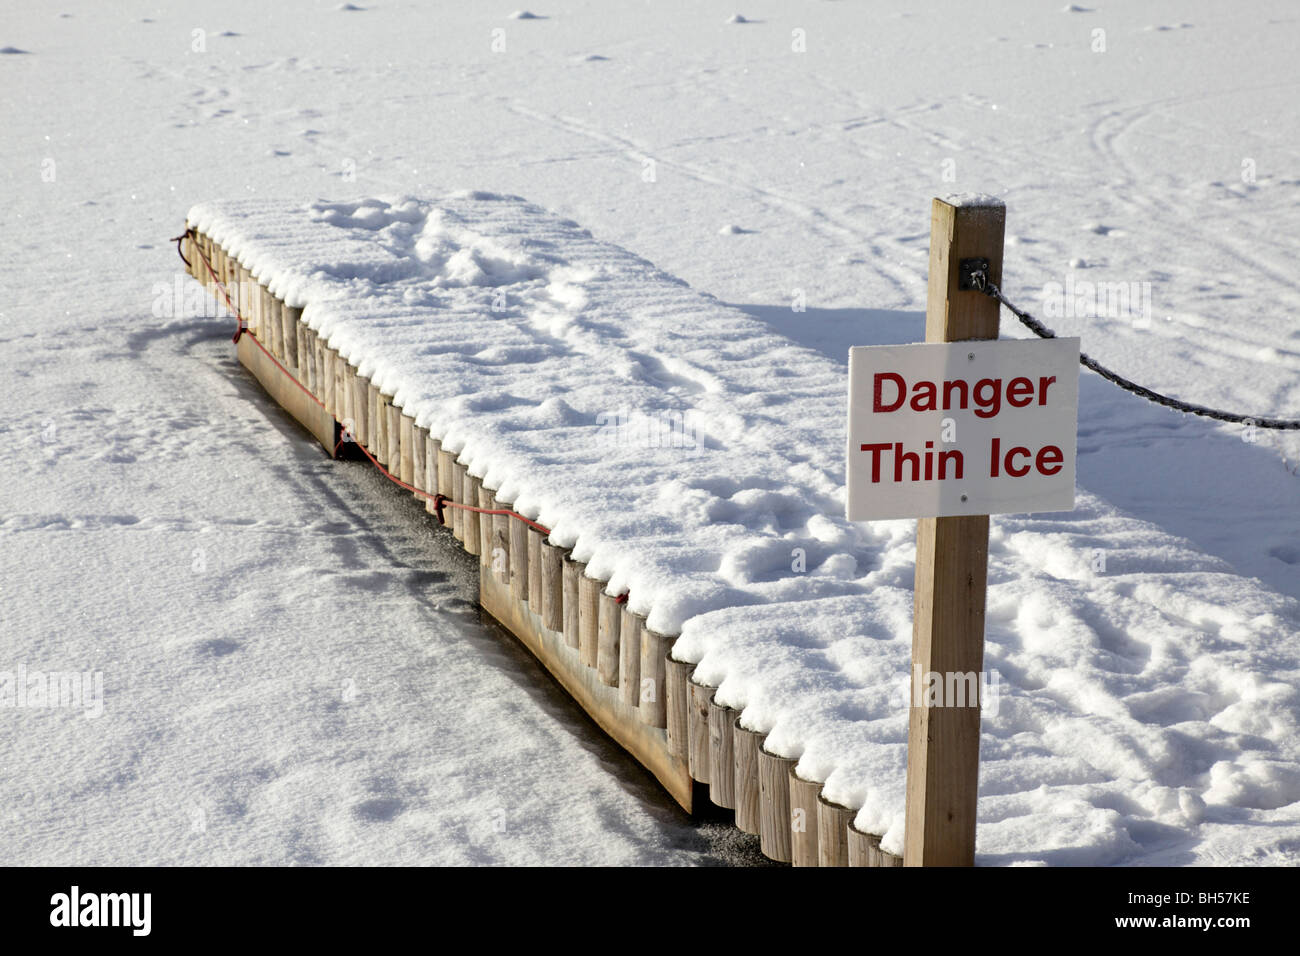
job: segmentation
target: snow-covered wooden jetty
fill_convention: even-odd
[[[352,446],[418,497],[480,563],[480,603],[536,656],[596,722],[645,766],[685,810],[700,798],[736,810],[737,826],[759,835],[766,856],[803,865],[888,865],[875,837],[853,828],[854,810],[825,797],[821,784],[795,775],[796,758],[768,750],[766,734],[755,731],[672,651],[683,618],[721,603],[714,583],[693,589],[682,528],[644,503],[672,487],[680,495],[736,446],[709,416],[723,411],[693,398],[719,391],[716,362],[700,363],[700,346],[731,350],[724,357],[742,380],[775,375],[771,352],[826,386],[826,370],[743,315],[712,303],[634,257],[593,240],[576,226],[510,197],[467,195],[433,207],[378,202],[271,208],[245,203],[210,204],[191,211],[183,246],[192,274],[238,315],[237,357],[274,399],[335,456]],[[412,386],[420,362],[482,372],[519,365],[523,376],[544,374],[557,355],[528,354],[508,313],[523,314],[538,340],[565,340],[570,359],[584,344],[568,325],[600,287],[657,316],[688,360],[674,365],[628,334],[605,382],[597,364],[572,367],[523,397],[518,376],[501,374],[485,388],[444,368],[439,386],[422,394]],[[534,426],[495,421],[496,442],[474,441],[475,420],[531,398],[548,416]],[[647,554],[645,544],[658,540],[685,561],[685,574],[666,576],[663,555]],[[523,429],[549,432],[535,450],[509,447]],[[770,477],[751,486],[772,488],[771,453],[743,467]],[[578,384],[595,387],[600,403],[577,411]],[[602,444],[571,453],[574,431],[598,436]],[[632,568],[610,561],[611,545],[631,550]],[[533,298],[522,313],[512,302],[521,288]],[[628,522],[592,521],[612,509]],[[564,238],[567,257],[547,259]],[[741,489],[747,481],[731,467],[728,477]],[[505,451],[504,461],[491,461],[493,445]]]

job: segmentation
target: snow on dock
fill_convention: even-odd
[[[404,199],[302,204],[246,200],[206,203],[191,209],[188,225],[241,265],[391,406],[494,497],[551,530],[548,545],[569,550],[588,578],[603,582],[600,619],[620,594],[646,634],[679,635],[673,651],[705,693],[668,685],[667,759],[686,760],[695,779],[708,782],[709,757],[734,748],[739,769],[745,729],[765,735],[755,772],[783,757],[801,779],[821,784],[821,799],[852,811],[856,834],[901,854],[911,631],[912,521],[853,524],[844,520],[845,369],[568,222],[514,197],[464,192],[432,202]],[[998,518],[992,526],[985,658],[990,683],[983,724],[977,854],[984,863],[1246,862],[1269,853],[1282,827],[1300,837],[1300,613],[1295,602],[1083,491],[1074,514]],[[719,799],[749,799],[748,780],[714,780]]]

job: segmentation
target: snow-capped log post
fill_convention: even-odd
[[[513,562],[515,556],[511,544],[510,525],[516,523],[506,514],[492,515],[493,529],[492,569],[496,572],[497,579],[510,591],[511,587],[511,578],[514,573]],[[498,488],[498,493],[494,495],[497,510],[513,510],[513,496],[503,497]]]
[[[455,502],[463,502],[467,500],[465,494],[465,480],[467,476],[466,466],[459,461],[454,454],[451,469],[451,500]],[[447,514],[454,538],[463,543],[465,539],[466,523],[465,519],[467,514],[463,509],[451,509]]]
[[[555,632],[563,632],[563,569],[566,551],[551,543],[549,537],[542,542],[541,549],[542,598],[540,608],[533,609],[542,616],[543,627]]]
[[[457,501],[453,496],[453,455],[444,449],[440,440],[437,444],[436,469],[436,493]],[[445,519],[449,529],[454,528],[453,522],[454,508],[451,512],[446,514]],[[485,520],[492,521],[492,516],[484,516]]]
[[[543,535],[538,529],[525,526],[527,537],[528,566],[527,589],[527,602],[531,612],[540,616],[543,602],[542,593],[542,547]],[[467,545],[470,535],[467,527],[466,538]],[[466,512],[467,522],[472,513]]]
[[[621,607],[620,615],[619,664],[619,677],[620,697],[624,704],[631,708],[638,708],[642,694],[641,681],[641,637],[644,625],[644,617],[630,610],[628,604],[624,603]]]
[[[739,829],[754,835],[759,835],[761,830],[758,755],[766,735],[744,728],[738,716],[733,725],[734,773],[736,824]]]
[[[424,510],[428,511],[430,515],[438,514],[438,507],[434,502],[433,496],[441,490],[438,468],[442,468],[442,442],[431,436],[424,444],[424,490],[430,497],[424,499]],[[484,515],[485,522],[491,524],[490,516]]]
[[[529,580],[529,526],[518,520],[512,519],[508,516],[503,516],[507,524],[509,547],[509,591],[511,598],[517,602],[526,602],[528,594]],[[463,500],[457,497],[452,500]]]
[[[620,675],[621,605],[618,599],[602,589],[599,595],[598,616],[597,669],[600,680],[607,686],[618,686]]]
[[[709,705],[716,688],[697,682],[693,677],[688,683],[688,720],[687,735],[688,767],[692,778],[700,783],[707,784],[711,782],[710,766]]]
[[[962,706],[920,706],[910,700],[904,859],[909,866],[970,866],[974,863],[980,731],[979,698]],[[989,521],[987,514],[918,519],[911,674],[982,674]],[[961,289],[960,268],[963,259],[985,258],[987,280],[1001,284],[1006,206],[995,200],[957,206],[936,198],[933,203],[926,323],[926,342],[949,342],[998,338],[1000,303],[974,289]]]
[[[851,867],[879,866],[879,849],[880,837],[862,831],[850,823],[847,835],[847,864]]]
[[[848,831],[854,812],[847,807],[828,801],[823,794],[819,793],[817,799],[818,833],[818,865],[825,867],[844,867],[848,865]]]
[[[819,850],[818,801],[821,784],[800,778],[792,765],[789,776],[790,824],[792,836],[792,865],[799,867],[815,867],[819,865]]]
[[[642,722],[651,727],[667,728],[666,691],[666,660],[673,641],[669,636],[651,630],[643,620],[640,637],[640,684],[638,704],[638,714]]]
[[[423,491],[427,488],[425,478],[428,434],[426,429],[416,426],[412,433],[412,479],[410,483],[415,488]],[[422,502],[424,501],[421,495],[413,492],[413,497]],[[348,386],[349,395],[354,392],[349,379]],[[352,414],[352,403],[350,399],[347,408]],[[472,553],[476,556],[478,552],[476,548]]]
[[[490,571],[492,567],[493,559],[494,524],[492,515],[484,513],[479,515],[479,548],[480,564]],[[495,495],[494,491],[486,487],[480,479],[477,490],[477,503],[479,507],[488,511],[495,509]]]
[[[415,428],[413,418],[401,411],[399,422],[400,429],[399,448],[399,479],[408,484],[413,484],[415,476],[415,441],[414,432]],[[346,390],[336,385],[336,394],[342,396]],[[341,410],[346,408],[346,403],[340,400],[339,404]],[[341,418],[346,416],[341,413]]]
[[[473,556],[480,556],[483,537],[481,528],[482,522],[480,513],[464,510],[463,514],[464,530],[464,538],[463,545],[467,553]],[[462,486],[465,503],[475,506],[479,506],[480,491],[480,479],[470,474],[467,469],[463,477]]]
[[[665,685],[664,690],[666,709],[666,735],[668,750],[673,755],[686,761],[688,752],[689,714],[689,677],[695,665],[676,660],[669,652],[665,659]]]
[[[792,833],[789,777],[798,761],[769,752],[765,744],[758,749],[760,844],[762,853],[771,859],[781,862],[792,862]]]
[[[575,649],[580,647],[579,582],[585,575],[586,563],[575,561],[570,550],[564,553],[562,564],[562,632],[565,645]]]
[[[739,715],[736,711],[717,702],[715,693],[708,701],[708,723],[710,778],[710,800],[721,808],[736,809],[735,789],[734,723]]]
[[[605,582],[589,577],[585,573],[578,579],[578,628],[580,656],[584,665],[594,669],[598,662],[600,596],[604,589]]]

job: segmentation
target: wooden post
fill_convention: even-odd
[[[331,358],[334,382],[334,416],[336,420],[341,420],[347,417],[345,411],[347,395],[347,374],[348,364],[337,349],[331,348],[330,352]]]
[[[540,615],[542,610],[543,599],[542,594],[543,590],[542,583],[543,570],[542,565],[542,548],[543,536],[541,532],[530,526],[524,525],[527,536],[528,569],[526,598],[531,612]]]
[[[305,326],[304,331],[305,354],[304,359],[304,370],[305,376],[303,382],[304,386],[314,395],[319,397],[319,390],[317,384],[317,376],[315,362],[315,356],[317,348],[317,336],[314,330]]]
[[[453,477],[452,478],[453,456],[442,448],[441,442],[437,442],[437,463],[435,471],[436,487],[435,493],[451,498]],[[450,531],[454,528],[452,514],[455,509],[443,512],[447,527]],[[493,520],[491,516],[487,516],[489,520]]]
[[[903,858],[883,850],[877,841],[875,846],[871,848],[869,865],[883,867],[903,867]]]
[[[481,515],[477,512],[462,510],[462,517],[464,534],[463,545],[468,554],[480,556],[482,547]],[[479,488],[481,483],[479,478],[473,476],[466,471],[463,480],[463,491],[465,503],[474,506],[479,506]]]
[[[325,381],[325,393],[324,402],[327,412],[336,419],[342,417],[339,408],[339,388],[341,384],[341,373],[339,367],[341,360],[337,351],[331,347],[325,346],[323,354]]]
[[[399,408],[392,403],[393,399],[389,396],[386,400],[386,410],[387,418],[386,427],[387,449],[387,459],[385,463],[389,471],[400,479],[401,464],[400,460],[401,454],[400,442],[401,438],[401,413]]]
[[[504,514],[493,515],[492,567],[501,583],[509,587],[514,571],[513,565],[515,556],[511,544],[511,525],[515,520]],[[513,510],[513,504],[509,499],[503,500],[498,493],[494,496],[496,509]]]
[[[422,491],[427,491],[426,478],[426,464],[428,433],[426,428],[414,426],[412,430],[412,473],[411,484]],[[426,500],[420,495],[413,495],[422,502]],[[477,500],[470,500],[469,504],[477,504]],[[472,553],[478,554],[477,546]]]
[[[371,380],[367,380],[366,387],[367,391],[365,409],[365,414],[367,418],[367,441],[366,446],[372,456],[378,458],[381,434],[380,417],[379,391],[377,386]]]
[[[543,626],[549,630],[560,633],[563,629],[563,566],[565,551],[551,543],[548,537],[541,545],[541,582],[542,594],[540,608],[533,608],[541,615]]]
[[[974,861],[980,722],[979,700],[967,706],[918,707],[914,692],[910,701],[906,801],[905,858],[909,866],[971,866]],[[919,675],[935,673],[948,685],[948,674],[982,674],[989,517],[982,515],[919,519],[917,531],[911,688]],[[959,289],[959,262],[966,257],[988,258],[990,282],[1001,283],[1005,208],[1000,201],[954,205],[938,199],[933,202],[926,327],[927,342],[949,342],[997,338],[1000,303],[978,291]]]
[[[736,711],[716,703],[716,693],[708,700],[708,724],[710,779],[710,799],[716,805],[730,809],[735,809],[735,764],[733,727],[738,715]]]
[[[391,471],[393,466],[390,456],[391,442],[391,427],[393,423],[390,413],[392,409],[392,396],[386,395],[381,391],[378,396],[377,405],[377,412],[378,426],[376,432],[376,447],[372,451],[379,462]]]
[[[353,378],[354,368],[339,354],[337,363],[338,375],[336,382],[336,401],[339,410],[337,418],[344,428],[353,428],[355,421],[355,413],[353,405],[355,390],[353,386]]]
[[[736,826],[745,832],[755,835],[761,834],[760,791],[758,761],[765,735],[745,728],[738,717],[733,725],[734,775]]]
[[[256,321],[257,317],[252,308],[248,288],[248,273],[242,263],[234,259],[234,299],[240,313],[245,319],[250,331],[260,339],[264,338],[261,334]]]
[[[848,867],[848,829],[854,815],[853,810],[827,800],[821,792],[817,797],[818,811],[818,865],[824,867]]]
[[[798,867],[815,867],[819,865],[818,856],[819,829],[818,822],[818,796],[822,784],[800,778],[792,766],[788,782],[789,787],[790,813],[792,840],[792,865]]]
[[[527,601],[529,572],[529,526],[516,518],[507,517],[509,538],[510,562],[509,587],[511,598],[518,602]]]
[[[671,754],[683,759],[687,759],[688,749],[689,717],[689,676],[695,665],[679,661],[673,658],[670,651],[665,660],[665,685],[664,689],[666,712],[666,732],[668,749]]]
[[[639,706],[641,691],[640,669],[641,663],[641,634],[645,618],[631,611],[628,604],[624,603],[621,607],[620,615],[619,664],[619,676],[620,698],[626,706],[635,708]]]
[[[415,460],[415,431],[413,418],[401,411],[399,422],[399,467],[398,476],[400,480],[408,484],[414,484]]]
[[[451,490],[449,496],[452,502],[465,502],[464,481],[467,474],[467,468],[453,454],[451,469]],[[465,535],[465,513],[463,509],[451,508],[446,511],[448,522],[451,526],[454,537],[463,543]],[[526,560],[526,541],[525,551],[521,562]],[[512,544],[512,565],[516,563],[514,559]],[[520,569],[525,570],[524,565],[520,562]],[[512,525],[519,523],[511,520]],[[509,532],[513,539],[513,531]]]
[[[875,860],[878,856],[880,837],[872,834],[865,833],[850,823],[847,835],[847,844],[848,866],[853,867],[863,867],[879,865]],[[873,849],[876,856],[873,857]]]
[[[597,664],[598,658],[600,595],[604,588],[605,582],[589,577],[585,573],[578,579],[578,632],[580,656],[584,665],[594,668]]]
[[[666,692],[666,659],[673,642],[673,638],[650,629],[643,623],[640,635],[640,681],[638,713],[642,722],[652,727],[663,728],[667,727]]]
[[[491,571],[493,559],[492,553],[494,538],[494,517],[489,514],[479,514],[479,530],[480,538],[479,549],[480,563]],[[495,499],[494,492],[486,487],[479,481],[477,492],[479,507],[490,510],[495,508]]]
[[[572,551],[564,553],[562,579],[562,627],[565,645],[571,648],[580,648],[580,616],[579,612],[580,596],[580,581],[584,576],[586,564],[572,559]]]
[[[621,607],[616,598],[602,589],[599,596],[597,636],[597,668],[599,680],[607,686],[617,686],[619,682],[621,627]]]
[[[273,352],[282,363],[286,362],[288,351],[283,334],[283,321],[280,314],[279,300],[273,296],[264,285],[260,285],[263,315],[270,330],[270,336],[274,343]]]
[[[297,322],[292,312],[282,300],[279,304],[279,312],[286,357],[286,365],[291,371],[295,371],[298,363],[297,336]]]
[[[716,688],[699,683],[693,678],[688,683],[689,696],[688,709],[687,744],[688,767],[691,777],[700,783],[709,784],[711,780],[709,724],[709,702]]]
[[[259,322],[266,331],[267,346],[273,356],[279,360],[283,360],[283,350],[280,338],[280,324],[274,308],[276,303],[264,285],[259,280],[254,287],[255,299],[255,308],[259,315]]]
[[[305,324],[301,320],[301,309],[287,309],[286,313],[291,319],[295,326],[296,350],[297,361],[295,367],[298,380],[302,385],[309,388],[309,383],[307,371],[307,330]]]
[[[792,839],[789,776],[798,760],[779,756],[768,751],[765,744],[758,751],[760,846],[762,853],[771,859],[782,862],[792,862]]]
[[[438,494],[440,490],[440,457],[441,444],[439,440],[429,437],[426,441],[425,482],[423,486],[425,491],[431,496]],[[436,514],[437,510],[432,497],[424,499],[426,511],[431,514]],[[491,516],[484,516],[484,520],[491,526]]]

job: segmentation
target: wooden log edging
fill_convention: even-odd
[[[689,695],[687,702],[688,712],[687,742],[688,758],[688,766],[692,777],[699,783],[711,784],[711,768],[709,726],[709,703],[714,694],[715,688],[699,683],[692,678],[688,683]]]
[[[797,867],[815,867],[819,865],[819,844],[818,800],[822,784],[800,778],[792,764],[788,778],[791,836],[791,863]]]
[[[716,689],[693,679],[694,665],[672,658],[673,636],[655,632],[599,579],[586,575],[587,565],[522,521],[455,508],[446,510],[447,528],[480,563],[480,604],[532,652],[598,724],[655,775],[679,804],[691,811],[695,781],[706,785],[711,802],[734,811],[737,828],[759,836],[765,856],[800,866],[902,866],[902,857],[880,850],[880,837],[855,829],[852,809],[826,800],[820,783],[797,776],[795,759],[775,755],[765,747],[766,735],[743,727],[740,713],[716,702]],[[416,489],[430,514],[436,512],[431,496],[439,494],[489,510],[511,508],[421,426],[303,321],[301,308],[286,306],[220,244],[193,230],[186,239],[191,274],[219,299],[224,298],[205,261],[225,287],[250,332],[237,339],[237,356],[270,395],[334,456],[342,440],[357,442],[396,478]]]
[[[734,725],[739,716],[736,711],[718,703],[714,692],[708,700],[708,735],[710,776],[710,799],[716,805],[729,809],[736,809],[735,779]]]
[[[734,771],[736,823],[741,830],[754,835],[761,835],[760,792],[758,757],[765,735],[755,732],[744,727],[739,716],[733,724]]]
[[[848,831],[854,815],[852,809],[827,800],[820,791],[817,798],[818,808],[818,866],[843,867],[848,866]]]
[[[792,862],[792,838],[789,779],[797,760],[771,753],[764,745],[759,748],[758,756],[760,841],[762,852],[770,858],[782,862]]]

